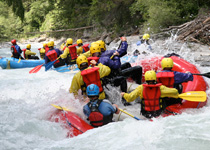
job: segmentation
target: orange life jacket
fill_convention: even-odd
[[[14,45],[13,46],[12,44],[11,49],[13,56],[14,54],[18,54],[18,53]]]
[[[81,47],[83,48],[85,52],[89,51],[89,46],[88,48],[89,44],[86,44]]]
[[[90,62],[91,60],[95,60],[97,63],[99,59],[99,57],[89,57],[87,58],[88,60],[88,67],[91,63]]]
[[[93,68],[89,68],[85,70],[81,71],[81,74],[83,78],[84,83],[85,81],[86,87],[91,84],[95,84],[99,87],[99,91],[100,93],[103,92],[103,88],[101,84],[100,76],[98,70],[100,69],[97,67],[91,67]]]
[[[77,52],[76,45],[72,45],[67,48],[69,48],[69,52],[71,57],[71,60],[75,60],[77,57]]]
[[[158,84],[154,85],[143,84],[143,98],[142,102],[143,108],[145,111],[156,111],[161,109],[162,107],[162,102],[160,102],[160,98],[161,94],[160,87],[162,84]]]
[[[48,51],[46,55],[48,57],[50,61],[53,61],[57,59],[58,55],[56,51],[54,50],[50,50],[52,51]],[[59,61],[58,59],[54,64],[58,63]]]
[[[158,72],[156,76],[157,76],[157,82],[160,83],[161,83],[166,86],[172,88],[174,87],[174,73],[172,72]]]

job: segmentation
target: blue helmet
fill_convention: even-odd
[[[98,96],[99,94],[99,87],[98,86],[94,84],[90,84],[87,88],[86,91],[88,96]]]

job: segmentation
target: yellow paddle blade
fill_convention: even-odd
[[[207,98],[206,92],[202,91],[188,91],[190,92],[183,93],[178,95],[178,97],[184,99],[185,100],[197,102],[204,102],[208,99]]]
[[[20,57],[18,63],[22,60],[21,59]]]
[[[64,107],[59,106],[54,104],[51,104],[52,106],[60,110],[69,111],[70,111],[70,110]]]

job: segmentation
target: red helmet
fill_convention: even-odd
[[[12,40],[11,41],[12,44],[16,44],[16,40],[14,39]]]

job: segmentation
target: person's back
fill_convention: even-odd
[[[17,44],[15,39],[14,39],[12,40],[11,41],[12,45],[13,44],[11,47],[12,56],[10,56],[18,59],[20,58],[23,59],[21,56],[22,50],[21,49]]]
[[[90,123],[93,127],[97,127],[108,124],[108,123],[112,122],[113,114],[116,113],[118,114],[119,112],[118,106],[114,104],[112,105],[108,100],[104,99],[105,100],[100,100],[98,99],[99,95],[99,88],[97,85],[93,84],[92,84],[87,87],[87,94],[90,100],[90,102],[83,107],[83,111],[86,116],[87,116]]]
[[[36,56],[32,56],[32,55],[36,55],[36,53],[31,51],[31,44],[29,44],[26,46],[25,57],[26,61],[28,59],[33,59],[37,60],[40,59]]]

